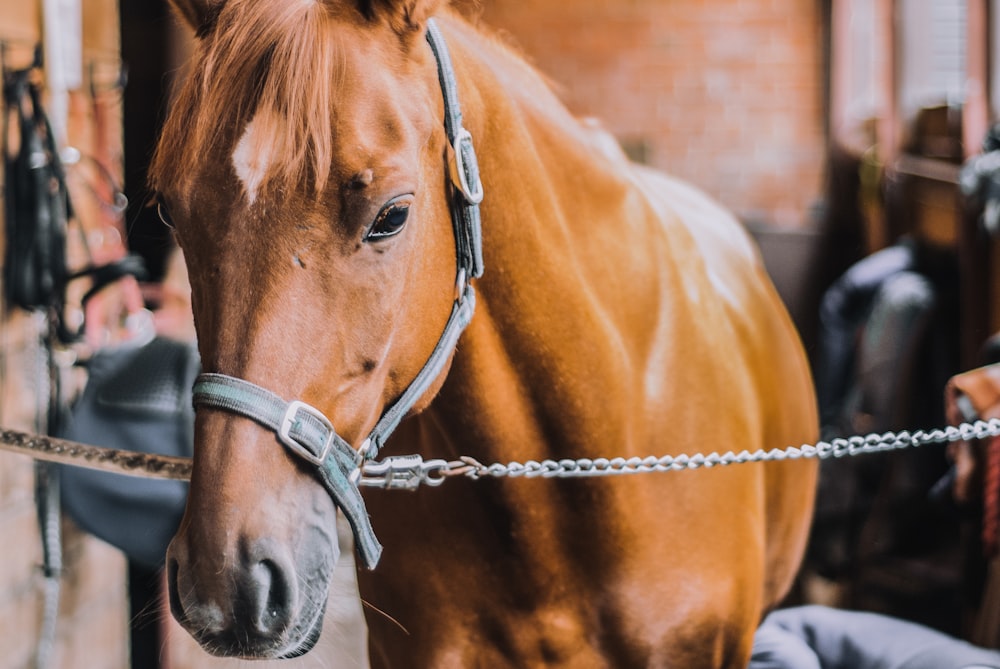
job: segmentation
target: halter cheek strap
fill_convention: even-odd
[[[386,440],[413,406],[442,372],[462,333],[472,318],[475,306],[475,292],[468,280],[481,276],[483,269],[479,204],[484,196],[477,161],[470,134],[463,127],[455,77],[447,47],[434,19],[429,19],[427,27],[427,39],[437,60],[439,80],[444,98],[445,128],[449,143],[449,167],[452,179],[451,207],[456,246],[457,267],[455,300],[444,330],[428,360],[398,400],[387,409],[360,448],[356,450],[338,434],[329,420],[316,408],[297,400],[289,401],[253,383],[223,374],[212,373],[200,374],[194,385],[194,406],[225,411],[246,417],[273,431],[280,443],[315,467],[317,475],[352,527],[359,560],[367,569],[375,569],[383,549],[375,536],[358,484],[363,463],[376,457]]]
[[[427,24],[427,39],[437,61],[439,81],[444,101],[444,123],[451,150],[449,164],[453,190],[452,216],[457,248],[459,273],[466,270],[470,278],[479,278],[483,272],[481,229],[479,205],[484,195],[477,159],[470,134],[463,126],[455,75],[447,45],[434,19],[428,19]]]

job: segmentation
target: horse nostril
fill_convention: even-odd
[[[250,571],[250,605],[249,618],[258,633],[262,635],[277,635],[286,629],[291,621],[292,615],[294,594],[288,586],[288,581],[284,570],[275,562],[267,558],[254,564]]]
[[[225,628],[226,621],[221,608],[211,603],[200,602],[189,595],[185,598],[180,595],[181,591],[179,561],[172,559],[167,559],[167,574],[168,596],[171,612],[175,619],[183,626],[199,636],[217,634]]]
[[[167,559],[167,576],[168,596],[171,613],[178,622],[183,624],[185,617],[182,604],[179,596],[178,585],[178,580],[179,566],[177,560],[173,559]]]

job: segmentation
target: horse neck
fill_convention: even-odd
[[[477,312],[460,345],[447,381],[424,424],[456,451],[472,448],[476,457],[539,458],[559,456],[549,448],[574,450],[572,432],[580,426],[576,409],[565,401],[576,390],[562,372],[581,363],[579,343],[565,341],[572,328],[596,320],[594,303],[583,296],[582,284],[596,280],[592,259],[602,233],[625,217],[624,209],[635,191],[630,177],[631,167],[611,137],[579,122],[560,102],[540,75],[510,50],[454,16],[443,23],[458,76],[465,124],[474,137],[486,193],[482,208],[485,274],[477,283]]]
[[[613,137],[591,120],[582,121],[572,114],[553,91],[549,82],[510,47],[454,14],[446,14],[446,33],[458,77],[465,125],[473,134],[483,167],[484,184],[489,185],[493,203],[512,204],[502,198],[518,188],[521,200],[533,196],[550,197],[564,195],[557,182],[568,177],[580,188],[570,190],[573,201],[607,200],[607,188],[628,188],[629,162]],[[493,218],[514,215],[510,206],[494,207],[487,200],[483,208],[501,210],[489,212]],[[548,180],[553,181],[548,186],[541,184],[524,192],[524,183],[536,184]],[[600,188],[598,193],[583,191],[587,187]]]

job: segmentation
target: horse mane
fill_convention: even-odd
[[[330,29],[334,15],[357,10],[353,4],[328,0],[229,0],[222,8],[212,28],[199,39],[188,78],[178,92],[150,168],[151,186],[156,190],[181,184],[185,175],[197,174],[203,155],[223,142],[232,142],[252,119],[259,131],[254,133],[255,145],[248,147],[252,155],[267,155],[270,159],[266,181],[297,183],[311,175],[318,193],[328,181],[332,156],[331,100],[343,76],[343,59],[338,55],[336,31]]]
[[[346,17],[362,23],[373,20],[381,0],[227,0],[199,35],[188,75],[177,93],[165,123],[148,174],[153,191],[178,191],[203,169],[204,156],[214,151],[231,152],[238,136],[252,120],[255,126],[247,155],[268,161],[263,186],[276,183],[289,191],[311,178],[316,193],[321,192],[329,179],[333,153],[333,134],[330,108],[345,76],[345,61],[341,52],[336,23]],[[461,21],[476,34],[480,44],[489,44],[508,56],[505,62],[516,62],[535,92],[553,93],[554,83],[534,68],[527,56],[509,38],[473,21]],[[458,16],[446,0],[430,4],[454,17]]]

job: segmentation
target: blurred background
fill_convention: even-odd
[[[501,34],[546,74],[574,114],[599,119],[632,158],[693,182],[731,209],[757,238],[769,271],[797,323],[813,364],[826,437],[945,424],[945,387],[952,376],[998,359],[991,335],[1000,329],[1000,263],[996,262],[1000,183],[991,124],[1000,114],[1000,3],[993,0],[607,0],[454,0],[459,12]],[[175,296],[167,277],[173,244],[145,189],[145,172],[174,83],[191,43],[162,0],[1,0],[0,35],[5,80],[43,54],[36,72],[81,231],[68,237],[69,255],[111,262],[133,252],[143,259],[148,272],[93,321],[85,342],[94,350],[130,335],[114,313],[137,299],[146,310],[164,309]],[[991,578],[996,551],[983,543],[982,469],[990,460],[976,444],[965,461],[944,447],[824,466],[814,537],[801,581],[791,600],[885,612],[924,623],[984,645],[1000,646],[1000,625],[987,614],[1000,608]],[[62,592],[51,667],[216,667],[164,618],[158,571],[138,564],[63,518]],[[32,667],[44,615],[35,472],[25,457],[0,456],[0,668]],[[47,337],[45,321],[29,311],[7,308],[0,331],[3,366],[0,425],[36,430],[48,388],[40,378],[39,358]],[[4,117],[11,119],[16,102],[7,97]]]

